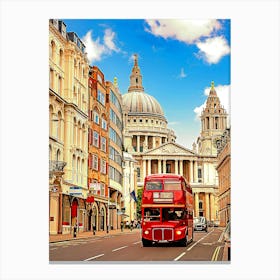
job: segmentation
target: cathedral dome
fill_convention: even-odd
[[[123,105],[127,108],[129,115],[146,115],[157,116],[164,119],[164,113],[160,105],[156,99],[152,96],[144,92],[144,89],[142,85],[142,77],[140,69],[138,65],[138,57],[135,53],[134,58],[134,64],[130,78],[130,85],[128,89],[128,93],[123,95]]]
[[[164,113],[160,105],[156,99],[152,96],[142,91],[131,91],[123,95],[123,102],[124,106],[128,109],[129,113],[143,115],[155,115],[159,116],[164,117]]]

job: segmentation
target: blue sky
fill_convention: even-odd
[[[168,123],[168,127],[174,130],[177,137],[177,143],[189,148],[199,135],[200,131],[200,121],[198,117],[209,93],[211,81],[214,81],[216,90],[222,104],[229,114],[230,72],[230,20],[219,20],[211,19],[199,20],[161,19],[157,20],[123,19],[119,20],[101,19],[95,20],[87,19],[63,19],[67,26],[67,32],[75,31],[85,44],[90,64],[98,66],[104,74],[106,80],[113,81],[114,77],[118,78],[119,89],[122,94],[126,93],[129,86],[129,78],[133,64],[133,54],[137,52],[139,59],[139,64],[143,78],[143,85],[145,92],[155,97],[161,105]]]

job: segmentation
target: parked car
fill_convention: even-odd
[[[205,217],[194,217],[194,230],[197,231],[203,231],[207,232],[208,230],[207,221]]]
[[[225,244],[225,248],[227,248],[228,260],[230,260],[231,255],[230,257],[231,243],[231,228],[230,221],[229,221],[226,226],[225,230],[224,231],[224,236],[223,234]]]

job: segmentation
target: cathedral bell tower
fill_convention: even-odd
[[[214,81],[211,82],[211,87],[209,95],[207,99],[206,106],[203,110],[200,117],[201,119],[201,132],[200,136],[198,140],[199,147],[198,148],[200,154],[209,155],[217,155],[217,151],[215,142],[223,133],[227,127],[227,115],[226,111],[222,105],[214,87]]]
[[[130,85],[128,89],[128,93],[129,92],[137,91],[136,92],[144,91],[144,89],[142,85],[142,77],[139,66],[138,65],[138,55],[136,54],[134,54],[134,64],[131,75],[130,76]]]

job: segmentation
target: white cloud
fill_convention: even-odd
[[[218,37],[208,38],[203,42],[199,42],[196,44],[199,49],[198,57],[201,57],[209,63],[211,64],[214,63],[218,63],[221,58],[226,55],[230,53],[230,49],[224,37],[220,36]]]
[[[219,85],[214,87],[218,96],[220,100],[221,104],[225,109],[227,113],[229,116],[228,120],[230,121],[230,85]],[[204,108],[206,107],[206,100],[203,104],[195,108],[194,111],[196,115],[196,120],[200,120],[200,116],[203,109]],[[207,96],[208,96],[210,91],[210,87],[208,87],[204,89],[204,95]]]
[[[86,47],[86,51],[88,55],[88,58],[90,62],[91,63],[95,61],[100,61],[104,55],[109,54],[113,52],[120,52],[120,49],[116,46],[114,42],[115,36],[117,34],[110,29],[106,29],[104,35],[103,39],[104,43],[103,44],[100,42],[100,38],[98,37],[94,40],[92,36],[92,30],[89,30],[85,36],[82,39]]]
[[[202,58],[210,64],[214,64],[219,62],[222,57],[230,53],[230,48],[226,40],[223,36],[215,36],[216,31],[222,27],[219,21],[214,19],[210,20],[184,20],[178,19],[172,20],[161,19],[157,20],[146,20],[148,27],[145,28],[146,31],[153,34],[153,35],[162,37],[166,39],[170,38],[176,40],[183,42],[187,44],[194,44],[198,47],[199,51],[196,55],[198,58]]]
[[[111,51],[119,52],[120,50],[121,49],[117,48],[113,40],[114,40],[115,36],[115,32],[114,32],[110,29],[106,29],[105,32],[104,38],[104,42],[107,48]]]
[[[179,75],[178,78],[182,78],[180,79],[187,77],[187,75],[184,71],[184,67],[183,69],[182,67]]]
[[[150,27],[145,29],[145,30],[157,36],[160,36],[166,39],[171,38],[190,44],[194,43],[202,37],[209,37],[213,31],[217,30],[221,28],[219,21],[215,20],[184,20],[176,19],[172,20],[161,19],[157,20],[145,20]]]

